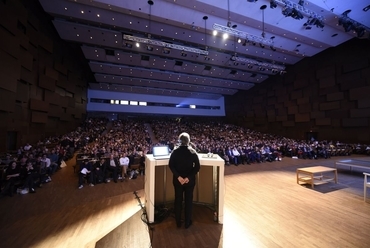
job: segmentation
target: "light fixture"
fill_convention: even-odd
[[[184,57],[188,56],[187,55],[187,53],[183,52],[181,52],[181,56]]]
[[[255,42],[261,43],[267,46],[273,45],[273,41],[269,39],[266,39],[260,36],[253,35],[246,32],[231,28],[215,23],[214,22],[213,27],[214,31],[220,31],[220,32],[229,34],[242,39],[246,39],[248,43],[250,41],[257,43]]]
[[[273,63],[263,62],[247,58],[245,58],[237,56],[232,56],[234,57],[230,58],[232,61],[236,61],[247,64],[249,69],[253,68],[254,65],[264,68],[271,69],[275,69],[279,71],[285,70],[285,66],[284,65],[280,65]]]
[[[129,41],[136,42],[137,44],[141,43],[146,44],[146,48],[149,52],[153,50],[152,44],[153,45],[164,47],[162,51],[165,55],[170,53],[170,49],[174,49],[183,51],[184,52],[191,52],[204,55],[208,55],[208,49],[204,50],[196,48],[183,46],[181,45],[169,43],[161,41],[153,40],[150,31],[151,33],[151,8],[154,3],[152,0],[148,0],[149,8],[149,25],[148,38],[144,38],[130,35],[123,34],[123,40],[127,40]],[[128,47],[132,48],[132,44],[125,42],[124,44]]]
[[[341,17],[339,18],[338,23],[341,26],[343,26],[345,32],[348,32],[354,30],[357,35],[358,38],[360,38],[364,36],[366,31],[368,30],[368,28],[361,24],[348,17],[348,14],[352,11],[350,10],[345,10],[347,11],[343,12]]]
[[[174,44],[156,40],[139,37],[130,35],[123,34],[123,39],[125,40],[142,43],[144,44],[151,45],[162,46],[160,47],[168,48],[189,52],[205,55],[208,55],[209,53],[210,52],[201,49]]]
[[[271,0],[270,3],[270,8],[273,9],[277,7],[277,4],[275,0]]]
[[[162,52],[165,54],[170,54],[170,49],[168,48],[163,48]]]

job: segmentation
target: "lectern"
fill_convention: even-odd
[[[205,154],[198,154],[201,167],[197,177],[196,186],[194,190],[194,203],[197,203],[207,205],[214,207],[218,223],[223,224],[224,192],[224,160],[215,154],[211,155]],[[168,165],[169,159],[154,159],[152,154],[147,154],[145,164],[145,183],[144,187],[145,195],[145,205],[149,223],[154,223],[154,218],[155,206],[163,205],[174,202],[174,191],[172,181],[173,175]],[[214,219],[214,216],[209,217]]]

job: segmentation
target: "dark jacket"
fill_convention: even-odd
[[[173,174],[173,183],[176,185],[182,185],[178,181],[178,177],[180,176],[184,178],[188,177],[189,181],[186,186],[191,186],[195,185],[195,179],[196,175],[200,169],[200,164],[198,156],[194,149],[190,147],[186,146],[180,146],[175,148],[172,153],[169,160],[169,167]]]

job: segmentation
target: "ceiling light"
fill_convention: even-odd
[[[223,34],[223,39],[226,39],[230,36],[226,33]]]
[[[275,0],[271,0],[270,3],[270,8],[273,9],[277,7],[277,4]]]
[[[273,45],[273,41],[270,39],[266,39],[263,37],[255,35],[250,34],[246,32],[231,28],[218,24],[214,23],[213,28],[214,30],[229,34],[242,39],[246,39],[246,42],[253,41],[256,43],[256,42],[261,43],[267,46]]]
[[[213,35],[216,36],[218,32],[216,31],[218,30],[213,30]]]
[[[208,51],[196,48],[184,46],[176,44],[169,43],[161,41],[155,40],[139,37],[134,36],[130,35],[123,34],[123,39],[126,40],[141,43],[149,45],[154,45],[163,47],[168,49],[174,49],[183,51],[187,52],[191,52],[203,55],[208,55],[209,53]],[[126,41],[126,47],[128,43]],[[132,48],[132,43],[131,46]]]

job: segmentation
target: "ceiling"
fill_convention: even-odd
[[[143,0],[39,0],[44,10],[53,17],[53,24],[62,39],[79,44],[97,82],[89,82],[89,88],[94,89],[134,93],[209,99],[215,99],[249,89],[272,76],[289,73],[289,66],[293,65],[306,57],[310,57],[324,50],[338,45],[359,35],[363,38],[369,38],[370,16],[370,1],[358,0],[345,1],[329,0],[318,0],[304,1],[298,4],[299,0],[275,0],[276,7],[272,8],[270,0],[157,0],[151,1]],[[221,30],[229,33],[229,38],[223,39]],[[218,34],[214,37],[213,32],[215,23],[219,30]],[[241,37],[241,44],[236,40]],[[140,47],[135,47],[138,40]]]

